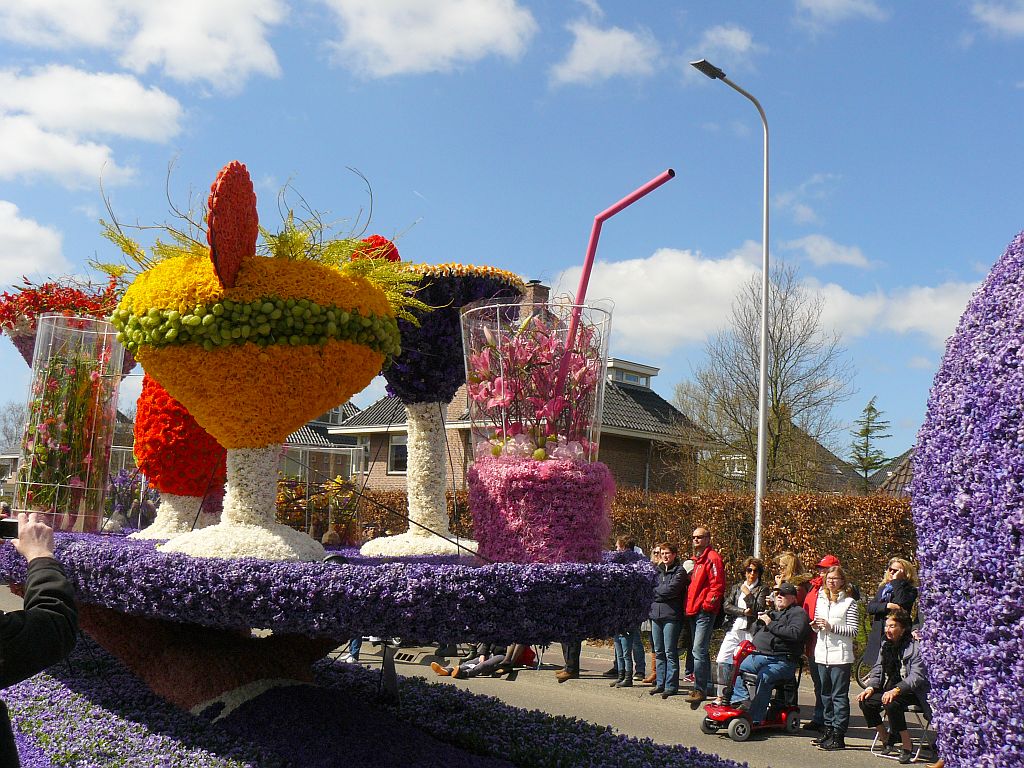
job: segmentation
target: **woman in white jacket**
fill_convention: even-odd
[[[815,608],[815,617],[812,627],[817,633],[814,656],[821,685],[821,696],[824,708],[825,730],[821,737],[812,741],[821,749],[828,751],[845,749],[845,734],[849,724],[850,714],[849,692],[854,655],[853,644],[859,625],[859,604],[847,593],[848,581],[841,566],[833,566],[826,572]]]

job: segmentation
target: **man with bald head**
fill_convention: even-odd
[[[714,684],[712,679],[709,648],[715,618],[721,610],[725,588],[725,576],[722,558],[711,546],[711,534],[705,526],[698,526],[693,531],[692,538],[694,567],[690,579],[686,602],[686,618],[690,634],[695,680],[694,688],[687,700],[695,710],[712,693]]]

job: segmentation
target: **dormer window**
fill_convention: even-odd
[[[613,381],[647,388],[651,387],[651,379],[659,372],[658,368],[615,358],[611,358],[608,364],[608,376]]]

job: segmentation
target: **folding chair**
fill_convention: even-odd
[[[930,720],[926,718],[924,708],[918,704],[912,704],[906,708],[908,729],[910,733],[913,754],[912,762],[920,761],[922,752],[926,749],[932,750],[935,736]],[[871,754],[880,757],[896,760],[899,756],[881,754],[885,746],[880,740],[876,730],[870,749]]]

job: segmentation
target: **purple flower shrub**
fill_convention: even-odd
[[[21,768],[54,768],[54,764],[51,762],[43,749],[36,744],[35,741],[20,732],[15,732],[15,744],[20,757]]]
[[[448,403],[465,380],[465,371],[459,314],[461,307],[468,303],[491,298],[514,300],[522,292],[505,277],[480,274],[427,274],[422,276],[416,298],[437,309],[427,313],[418,314],[419,326],[404,319],[398,321],[403,351],[383,373],[389,394],[399,397],[403,403],[438,402]]]
[[[377,565],[277,562],[246,558],[235,560],[193,558],[183,554],[158,552],[151,541],[90,534],[57,534],[57,557],[66,567],[79,600],[134,615],[220,628],[257,627],[284,633],[341,638],[361,634],[396,636],[423,642],[465,640],[538,643],[586,637],[609,637],[623,627],[635,626],[648,614],[654,572],[644,558],[595,564],[564,563],[555,565],[499,563],[477,567],[458,564],[388,563]],[[22,583],[26,564],[8,545],[0,548],[0,582]]]
[[[400,704],[396,707],[382,700],[377,690],[377,673],[360,667],[325,661],[316,665],[317,680],[321,685],[348,691],[356,698],[382,708],[391,706],[400,718],[435,737],[477,753],[500,756],[523,768],[739,768],[740,764],[689,747],[661,745],[647,739],[639,739],[615,734],[611,728],[564,716],[553,716],[537,710],[526,710],[507,705],[496,698],[472,693],[448,684],[430,683],[415,677],[399,679]]]
[[[538,460],[503,456],[477,459],[468,471],[469,497],[480,554],[493,560],[523,563],[598,562],[610,531],[610,509],[615,487],[610,471],[603,463],[578,460]]]
[[[1007,768],[1024,764],[1024,733],[1020,726],[1020,693],[1024,672],[1024,602],[1015,591],[1024,565],[1021,542],[1024,529],[1024,235],[1015,238],[970,301],[936,375],[914,455],[912,498],[922,582],[921,609],[924,616],[923,652],[932,686],[931,701],[941,754],[950,768],[981,765]]]

